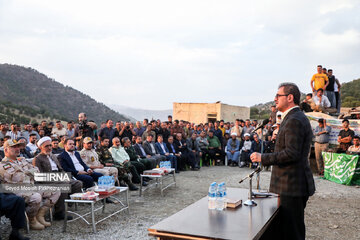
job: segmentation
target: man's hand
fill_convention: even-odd
[[[78,175],[87,175],[88,173],[84,171],[78,171]]]
[[[169,156],[169,153],[165,153],[165,156]]]
[[[153,156],[149,155],[146,155],[147,158],[151,158]]]
[[[261,162],[261,154],[256,152],[255,152],[251,154],[250,157],[251,161],[254,162]]]
[[[105,163],[106,166],[113,166],[113,163]]]
[[[101,169],[104,168],[104,165],[101,164],[97,167]]]
[[[89,168],[87,171],[88,174],[92,174],[93,172],[93,170]]]

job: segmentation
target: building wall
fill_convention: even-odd
[[[184,120],[198,124],[200,123],[204,123],[208,122],[208,118],[216,118],[217,121],[223,119],[226,121],[233,121],[237,118],[241,118],[245,119],[250,117],[250,108],[246,107],[242,107],[229,105],[220,103],[173,103],[173,119]]]
[[[251,118],[250,117],[250,108],[248,107],[236,106],[225,104],[221,104],[221,116],[220,118],[224,120],[226,122],[233,122],[237,119],[243,119],[243,120]]]

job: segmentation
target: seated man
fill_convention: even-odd
[[[129,155],[127,153],[120,143],[120,139],[118,137],[114,137],[116,138],[113,138],[113,145],[109,150],[114,161],[119,164],[123,166],[127,171],[131,173],[133,177],[132,179],[133,183],[139,184],[141,181],[139,173],[140,174],[142,174],[145,169],[145,166],[140,162],[136,162],[132,163],[131,164]],[[102,141],[101,144],[107,144]],[[143,182],[146,187],[147,183]]]
[[[12,184],[16,183],[29,184],[34,184],[34,174],[39,172],[38,168],[29,163],[23,158],[18,158],[20,151],[19,146],[24,144],[18,142],[15,140],[9,140],[4,143],[5,158],[0,162],[0,178],[2,179],[2,183],[8,183]],[[28,216],[31,229],[38,230],[43,230],[47,225],[47,227],[52,225],[48,222],[46,222],[44,217],[50,208],[56,203],[60,196],[60,192],[31,192],[28,191],[24,192],[19,192],[15,194],[24,198],[27,205],[26,212]],[[43,203],[41,207],[42,201]]]
[[[138,156],[142,159],[144,159],[150,161],[151,163],[152,168],[156,168],[157,164],[157,160],[156,158],[151,156],[152,155],[147,155],[142,145],[142,138],[141,136],[137,136],[136,139],[136,143],[134,144],[134,148]]]
[[[4,193],[0,193],[0,216],[4,214],[7,218],[9,218],[11,222],[12,229],[11,233],[9,237],[10,240],[28,240],[29,238],[22,236],[19,230],[25,226],[25,202],[23,198],[15,195],[15,194]]]
[[[162,161],[166,160],[166,157],[159,154],[159,153],[156,149],[155,144],[153,141],[153,136],[154,135],[150,134],[148,136],[147,134],[146,141],[142,143],[144,144],[142,146],[145,151],[147,155],[149,155],[154,158],[156,159],[156,166],[159,166],[160,161]]]
[[[83,141],[83,149],[80,151],[80,155],[85,164],[90,167],[93,171],[100,173],[105,176],[114,176],[115,180],[115,182],[118,178],[118,169],[115,167],[108,167],[103,165],[99,160],[99,159],[98,155],[93,147],[93,140],[89,137],[85,137]]]
[[[237,166],[239,162],[240,150],[240,142],[237,138],[237,133],[233,132],[231,135],[231,139],[228,140],[227,145],[227,149],[226,153],[228,158],[228,165],[231,166]]]
[[[20,138],[16,140],[20,143],[23,143],[20,146],[20,153],[19,157],[24,157],[28,162],[32,162],[32,159],[35,157],[33,156],[35,155],[31,154],[30,149],[26,146],[27,142],[25,138],[24,137],[20,137]]]
[[[301,104],[300,105],[300,109],[305,112],[312,112],[313,110],[312,111],[311,107],[313,103],[313,101],[312,97],[313,97],[312,93],[308,93],[310,94],[307,94],[305,98]]]
[[[59,147],[59,140],[57,138],[53,138],[55,139],[52,139],[51,146],[52,144],[52,154],[57,154],[55,155],[61,154],[64,150],[64,149]]]
[[[180,170],[186,170],[186,164],[192,167],[193,170],[195,170],[195,164],[196,158],[195,160],[195,155],[188,151],[187,144],[187,142],[183,139],[183,135],[181,133],[177,133],[174,140],[174,144],[175,146],[177,151],[181,153],[181,155],[180,160],[178,157],[178,163]]]
[[[224,158],[225,154],[222,150],[220,141],[215,135],[214,137],[214,132],[215,131],[211,130],[208,132],[208,136],[207,139],[209,143],[208,150],[209,148],[209,158],[215,160],[218,165],[220,162],[220,161],[224,162]],[[216,154],[218,154],[220,155],[220,159],[216,159]]]
[[[355,153],[359,154],[360,152],[360,137],[356,135],[356,136],[353,137],[353,145],[352,145],[348,148],[348,152],[351,153]]]
[[[316,96],[313,97],[313,103],[311,107],[315,112],[332,113],[336,113],[337,111],[337,109],[335,108],[331,108],[331,104],[328,98],[324,95],[323,94],[323,88],[322,90],[321,88],[317,90]]]
[[[163,141],[163,137],[160,133],[157,138],[157,142],[155,144],[157,152],[161,153],[159,154],[166,157],[166,161],[167,160],[171,162],[171,167],[175,169],[175,172],[178,172],[177,162],[177,158],[175,155],[171,155],[169,152],[168,148],[167,148],[165,143]]]
[[[241,142],[240,149],[241,147],[240,160],[240,166],[241,168],[249,164],[250,163],[250,159],[251,147],[252,143],[250,139],[250,135],[251,134],[247,133],[245,135],[244,133],[244,138],[245,138],[243,142]]]
[[[186,145],[188,149],[189,155],[194,155],[192,156],[194,160],[192,167],[192,170],[196,171],[199,170],[200,166],[199,165],[202,154],[201,150],[199,147],[197,140],[196,141],[197,136],[196,132],[191,133],[191,137],[187,139],[186,143],[187,143]]]
[[[81,158],[79,152],[75,151],[75,145],[74,140],[70,139],[66,139],[65,142],[65,151],[58,156],[58,158],[60,162],[62,167],[65,171],[66,172],[71,172],[74,177],[78,180],[82,181],[83,183],[83,187],[87,189],[88,188],[92,187],[99,177],[104,176],[100,173],[95,172],[84,163]]]
[[[122,139],[123,145],[125,150],[129,156],[130,157],[130,161],[131,163],[135,162],[139,162],[143,164],[145,166],[145,170],[149,170],[153,168],[152,165],[151,161],[145,158],[143,159],[138,155],[137,155],[136,151],[132,145],[131,146],[131,142],[129,138],[126,137]]]
[[[29,142],[26,146],[30,149],[31,154],[34,155],[37,150],[38,150],[38,148],[36,144],[37,139],[37,135],[35,133],[31,133],[29,136]]]
[[[263,142],[259,137],[257,134],[254,134],[253,136],[254,140],[252,141],[250,154],[254,152],[256,152],[260,153],[265,150],[263,149],[265,148]],[[252,163],[252,168],[256,168],[258,165],[258,163]]]
[[[201,130],[200,135],[197,139],[198,145],[201,151],[201,155],[203,156],[204,165],[208,165],[209,167],[209,161],[208,157],[209,151],[208,149],[209,143],[206,136],[206,132]]]
[[[109,143],[109,139],[108,138],[104,138],[103,140],[102,138],[101,144],[97,147],[96,151],[98,155],[99,159],[99,160],[104,166],[111,167],[116,167],[118,170],[118,178],[120,182],[123,181],[128,185],[130,191],[134,191],[138,190],[138,187],[137,187],[131,182],[130,171],[127,169],[122,165],[115,161],[114,160],[110,151],[108,147]]]
[[[64,172],[56,156],[52,152],[52,141],[50,137],[43,137],[37,142],[40,152],[34,159],[33,164],[40,170],[38,171],[48,173],[51,172]],[[65,216],[64,212],[65,210],[64,200],[69,198],[69,194],[70,193],[61,193],[60,197],[55,205],[55,209],[54,220],[63,220]],[[82,182],[78,180],[71,179],[70,182],[71,188],[71,192],[70,194],[77,193],[81,192]],[[72,220],[72,216],[68,216],[68,220]]]

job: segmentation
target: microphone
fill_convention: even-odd
[[[263,121],[260,126],[259,126],[255,129],[252,131],[254,132],[258,130],[259,129],[261,129],[269,123],[269,119],[267,119],[263,120]]]
[[[241,183],[248,178],[252,178],[254,174],[255,174],[261,171],[261,167],[260,166],[258,167],[251,173],[247,176],[240,180],[239,183]]]

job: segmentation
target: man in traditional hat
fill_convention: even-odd
[[[51,138],[46,136],[40,139],[37,143],[38,147],[41,151],[34,159],[33,164],[38,168],[40,172],[48,173],[53,172],[64,172],[64,171],[59,162],[57,158],[52,152],[52,142]],[[54,220],[63,220],[65,216],[64,211],[65,211],[64,202],[65,199],[69,198],[69,193],[61,193],[59,199],[55,205],[55,209]],[[71,190],[71,194],[73,193],[77,193],[81,192],[82,185],[82,181],[70,179]],[[68,220],[72,220],[72,216],[68,216]],[[51,183],[55,185],[55,182]]]
[[[29,163],[23,158],[18,158],[20,151],[20,145],[23,143],[20,143],[15,140],[7,140],[4,144],[5,157],[0,163],[0,177],[3,183],[16,184],[16,183],[29,184],[34,184],[34,173],[39,172],[38,168],[33,166]],[[24,198],[27,205],[26,210],[29,220],[30,224],[30,228],[36,230],[41,230],[45,228],[45,226],[51,226],[51,223],[45,221],[44,217],[46,212],[56,203],[60,196],[60,192],[19,192],[15,194]],[[43,203],[41,207],[41,202]]]

